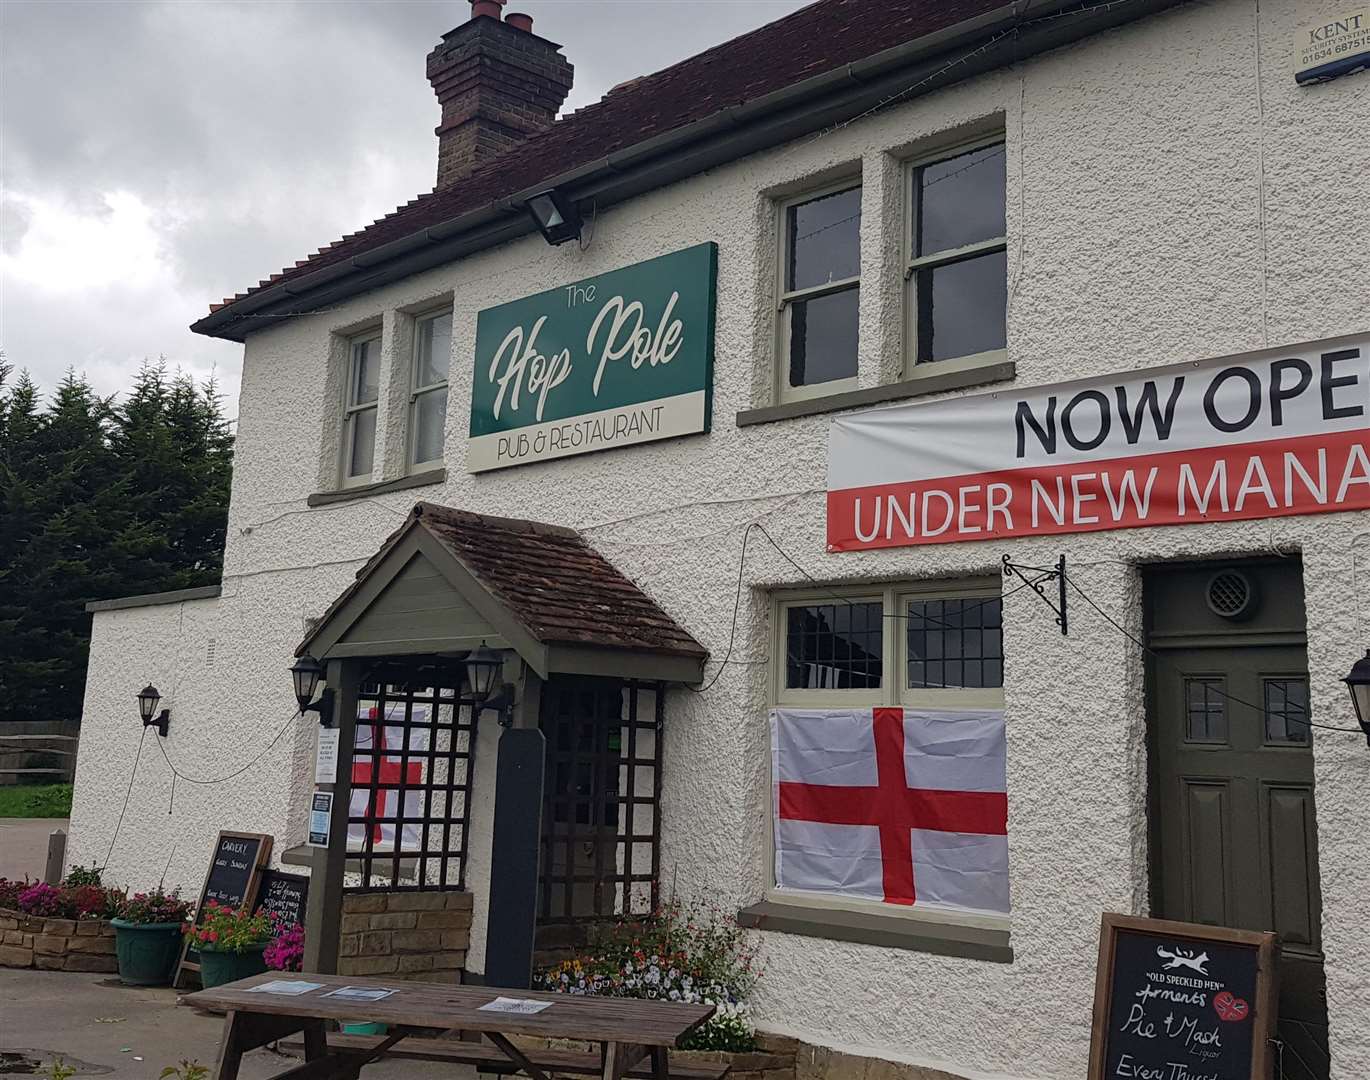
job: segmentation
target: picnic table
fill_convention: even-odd
[[[671,1066],[668,1051],[713,1014],[715,1007],[661,1001],[579,996],[475,986],[459,986],[303,973],[270,972],[185,996],[184,1004],[227,1012],[214,1080],[236,1080],[244,1052],[292,1036],[303,1036],[304,1062],[277,1075],[276,1080],[356,1080],[362,1067],[383,1057],[434,1060],[474,1066],[485,1073],[524,1073],[533,1080],[548,1080],[553,1073],[585,1074],[607,1080],[722,1080],[727,1065]],[[599,1053],[520,1047],[511,1039],[520,1035],[600,1043]],[[387,1024],[388,1032],[383,1037],[328,1033],[328,1022]],[[316,988],[296,994],[265,992],[253,988],[282,981],[318,984]],[[547,1004],[538,1012],[487,1008],[499,998]]]

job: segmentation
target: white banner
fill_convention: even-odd
[[[924,710],[900,708],[820,709],[777,708],[771,712],[774,801],[775,875],[777,888],[833,893],[907,906],[918,905],[977,912],[1007,913],[1009,904],[1004,720],[1002,710]]]
[[[828,547],[834,551],[1337,511],[1370,508],[1370,335],[1068,383],[874,410],[835,420],[829,430]]]

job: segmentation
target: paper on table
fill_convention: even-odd
[[[322,996],[327,997],[338,997],[351,1000],[375,1001],[383,999],[395,993],[396,989],[375,988],[344,986]]]
[[[479,1011],[489,1011],[524,1014],[536,1014],[550,1007],[551,1003],[527,999],[510,998],[501,996],[479,1007]]]
[[[273,980],[250,988],[247,992],[254,992],[293,996],[303,995],[320,988],[324,985],[301,980]]]

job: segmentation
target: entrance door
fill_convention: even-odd
[[[1282,1043],[1283,1076],[1289,1080],[1329,1080],[1327,1019],[1320,932],[1320,898],[1311,742],[1303,596],[1300,563],[1290,561],[1155,567],[1147,576],[1153,766],[1153,914],[1163,918],[1279,933],[1282,945],[1278,1037]]]

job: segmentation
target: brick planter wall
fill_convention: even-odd
[[[430,982],[461,983],[472,917],[471,893],[447,891],[382,893],[344,893],[337,974],[366,976],[379,975]]]
[[[0,907],[0,966],[49,970],[113,973],[117,970],[114,928],[105,920],[74,920],[39,917]]]

